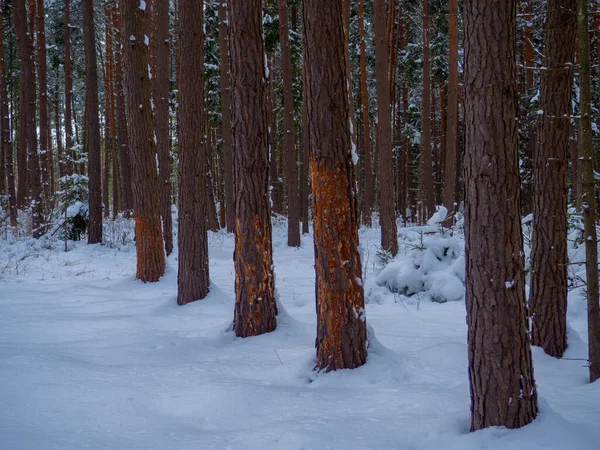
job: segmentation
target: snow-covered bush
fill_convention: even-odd
[[[76,174],[62,176],[59,180],[59,191],[56,192],[57,208],[53,214],[55,222],[60,222],[59,226],[63,229],[63,237],[72,240],[79,240],[86,231],[89,220],[89,195],[88,186],[89,180],[87,176]]]

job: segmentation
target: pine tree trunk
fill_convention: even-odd
[[[420,219],[423,224],[435,210],[433,191],[432,148],[431,123],[431,77],[430,22],[429,0],[424,0],[423,15],[423,89],[421,119],[422,123],[421,130],[421,166],[419,183],[420,185],[420,199],[422,212]]]
[[[304,65],[306,72],[306,98],[308,110],[310,159],[312,181],[317,313],[316,369],[326,371],[355,368],[364,364],[367,358],[365,317],[361,265],[358,249],[358,221],[354,188],[353,164],[350,149],[350,137],[344,51],[344,27],[342,9],[342,0],[330,0],[327,8],[323,8],[320,0],[304,0],[304,26],[306,53]]]
[[[350,147],[353,157],[356,158],[355,164],[358,164],[357,134],[356,119],[356,114],[354,104],[354,99],[352,85],[351,68],[350,51],[349,53],[350,40],[351,0],[343,0],[343,7],[344,31],[345,45],[344,43],[345,52],[345,58],[347,82],[347,90],[349,110],[350,132]]]
[[[14,30],[17,41],[17,46],[20,60],[22,91],[22,100],[21,107],[23,115],[20,140],[25,139],[27,144],[27,167],[28,173],[27,177],[29,194],[31,199],[33,237],[40,237],[43,231],[41,227],[43,218],[42,211],[39,155],[38,148],[36,116],[36,84],[33,43],[32,37],[33,33],[28,31],[27,20],[27,13],[24,0],[13,4],[14,24]]]
[[[227,15],[227,0],[220,0],[218,8],[219,27],[220,78],[222,117],[222,124],[221,128],[223,143],[223,174],[225,193],[226,221],[228,232],[234,232],[235,228],[235,205],[234,196],[233,173],[232,147],[231,138],[231,100],[229,64],[229,47]]]
[[[145,34],[148,27],[148,12],[140,9],[137,2],[121,1],[120,6],[123,23],[122,37],[124,44],[124,71],[128,124],[129,149],[131,162],[137,261],[137,272],[136,277],[144,282],[156,282],[165,272],[165,257],[160,216],[160,204],[156,200],[159,194],[158,176],[156,165],[156,150],[153,137],[151,99],[151,82],[148,72],[150,60],[148,47],[145,42]]]
[[[70,40],[71,30],[70,18],[71,14],[70,6],[71,0],[66,0],[64,5],[65,11],[64,21],[65,25],[65,45],[64,49],[65,53],[64,62],[65,90],[65,158],[67,161],[65,168],[67,174],[75,173],[75,167],[71,160],[74,158],[73,148],[74,144],[73,135],[72,96],[73,86],[71,52],[71,44]]]
[[[527,323],[525,299],[525,279],[519,197],[518,141],[515,42],[516,0],[500,2],[493,0],[466,0],[464,4],[465,36],[466,205],[465,216],[467,309],[469,372],[471,399],[471,431],[493,426],[520,427],[531,422],[537,415],[537,400]]]
[[[56,156],[59,175],[61,179],[66,173],[64,159],[64,153],[62,137],[62,132],[60,103],[59,76],[60,71],[57,67],[54,90],[54,120],[57,151]]]
[[[208,209],[207,199],[208,173],[206,146],[204,135],[204,70],[203,3],[195,0],[180,0],[180,9],[178,31],[178,48],[180,63],[178,77],[179,101],[179,157],[180,161],[178,257],[178,304],[183,305],[187,303],[205,298],[209,291],[209,269],[206,213]]]
[[[374,202],[375,185],[371,160],[371,141],[369,111],[369,97],[367,83],[367,62],[365,34],[364,11],[364,0],[359,0],[358,11],[358,17],[359,35],[360,41],[359,45],[361,74],[361,104],[363,119],[363,158],[365,177],[364,184],[363,207],[362,213],[363,217],[362,222],[369,227],[371,226],[371,218],[373,210]]]
[[[295,133],[293,95],[292,68],[289,34],[287,0],[278,0],[279,12],[279,31],[281,46],[281,62],[283,85],[284,115],[284,130],[283,137],[285,160],[285,167],[287,191],[288,231],[288,246],[300,247],[300,205],[298,191],[297,156],[295,144],[296,140]]]
[[[173,248],[173,239],[171,205],[171,175],[169,141],[169,57],[170,53],[169,44],[169,0],[154,0],[155,27],[154,32],[155,51],[153,80],[153,91],[155,110],[154,122],[158,156],[159,173],[160,205],[166,254],[171,255]]]
[[[577,0],[578,14],[579,60],[580,113],[581,117],[579,126],[581,191],[584,222],[584,235],[586,254],[586,284],[588,315],[588,334],[590,383],[600,378],[600,316],[598,270],[598,250],[596,224],[596,208],[594,170],[594,149],[592,137],[592,118],[590,84],[590,54],[588,0]]]
[[[269,146],[268,135],[265,60],[262,27],[262,2],[258,0],[229,0],[229,11],[232,100],[232,126],[236,221],[234,263],[236,274],[236,297],[233,327],[237,337],[247,337],[273,331],[276,327],[277,306],[275,301],[272,250],[272,234],[269,204]]]
[[[457,173],[456,160],[459,145],[458,132],[458,0],[449,0],[449,67],[448,90],[446,145],[446,151],[444,173],[444,204],[448,210],[449,215],[454,213],[457,205],[455,204],[456,188],[455,182]]]
[[[85,141],[89,164],[88,176],[89,180],[89,211],[88,244],[102,243],[102,202],[101,179],[101,149],[99,116],[98,83],[95,34],[93,0],[82,0],[83,29],[85,52],[86,117],[86,137]]]
[[[394,256],[398,253],[397,228],[395,219],[393,158],[390,100],[390,93],[388,75],[388,48],[385,35],[386,25],[386,15],[385,0],[374,0],[374,16],[377,96],[378,110],[377,140],[379,163],[379,203],[380,223],[382,236],[381,241],[382,248]]]
[[[529,300],[532,329],[532,344],[542,347],[547,354],[561,358],[567,346],[567,258],[567,171],[570,136],[571,91],[573,76],[573,62],[576,33],[576,0],[548,0],[544,39],[545,59],[541,79],[540,110],[544,112],[538,118],[537,147],[534,156],[534,179],[535,185],[533,210],[534,214],[531,259],[531,288]]]

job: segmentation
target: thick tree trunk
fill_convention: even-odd
[[[158,156],[159,173],[160,205],[166,254],[171,255],[173,248],[173,239],[171,205],[171,174],[169,140],[169,57],[170,53],[169,44],[169,0],[154,0],[155,27],[154,32],[155,51],[153,80],[153,90],[155,110],[154,122]]]
[[[0,126],[1,132],[0,139],[1,153],[4,159],[0,159],[0,165],[5,166],[6,185],[6,192],[8,195],[9,217],[11,226],[17,227],[17,210],[15,186],[13,160],[13,149],[9,117],[7,80],[4,47],[4,19],[6,6],[0,3]],[[0,181],[4,185],[4,177]]]
[[[455,204],[456,188],[456,180],[457,170],[456,163],[459,144],[458,131],[458,0],[449,0],[449,65],[448,94],[446,132],[445,162],[444,173],[444,204],[448,210],[449,214],[455,213],[457,205]]]
[[[232,100],[232,124],[236,221],[234,262],[236,274],[236,297],[233,329],[237,336],[244,337],[261,334],[275,330],[277,309],[275,300],[272,249],[272,234],[269,201],[269,154],[264,51],[262,28],[262,2],[258,0],[229,0],[229,11]]]
[[[342,8],[342,0],[330,0],[327,8],[323,8],[320,0],[304,0],[304,27],[306,50],[304,66],[306,71],[306,98],[308,109],[310,159],[313,195],[317,317],[316,369],[328,371],[353,368],[363,365],[367,359],[365,310],[360,257],[358,253],[358,221],[354,188],[353,165],[349,142],[350,138],[344,50],[344,32]]]
[[[89,178],[89,211],[88,244],[102,243],[102,202],[101,179],[101,150],[99,117],[98,82],[96,54],[96,46],[93,5],[93,0],[82,0],[83,29],[85,52],[86,117],[86,137],[85,141],[89,164],[88,174]]]
[[[360,44],[359,42],[361,77],[361,105],[363,120],[363,141],[364,186],[362,222],[369,227],[371,226],[371,218],[374,204],[375,184],[371,161],[371,138],[369,112],[369,98],[367,82],[367,63],[364,16],[364,0],[359,0],[358,9],[358,21]]]
[[[231,141],[231,98],[229,64],[229,45],[227,15],[227,0],[220,0],[218,8],[219,26],[219,40],[221,101],[222,123],[221,130],[223,142],[223,174],[225,194],[226,222],[228,232],[234,232],[235,228],[235,207],[233,177],[232,142]]]
[[[597,242],[594,167],[594,149],[592,137],[592,118],[590,84],[590,54],[588,0],[577,0],[578,14],[579,62],[580,111],[581,117],[579,126],[581,191],[584,221],[584,235],[586,254],[586,282],[588,317],[589,372],[591,383],[600,378],[600,317],[598,267],[598,247]]]
[[[377,96],[378,110],[377,139],[379,162],[379,205],[380,223],[382,236],[381,241],[382,248],[394,256],[398,253],[397,231],[394,202],[394,183],[392,137],[389,82],[388,75],[388,49],[385,32],[386,28],[386,15],[385,0],[374,0],[374,16]]]
[[[287,0],[278,0],[279,10],[279,31],[281,46],[281,61],[283,85],[284,115],[284,134],[283,138],[285,159],[287,194],[288,230],[288,246],[300,247],[300,202],[298,192],[298,184],[297,163],[293,97],[292,67],[288,21]]]
[[[435,210],[433,187],[432,152],[431,119],[431,66],[430,33],[430,17],[429,4],[430,0],[424,0],[423,15],[423,89],[421,119],[421,167],[419,180],[420,190],[421,214],[420,219],[422,223],[426,222],[430,216]]]
[[[178,304],[182,305],[197,300],[205,298],[209,291],[209,272],[206,212],[208,208],[207,200],[208,170],[204,132],[204,70],[203,3],[195,0],[180,0],[180,9],[178,30],[178,49],[180,60],[180,70],[178,75],[179,103],[179,157],[180,161],[178,257]]]
[[[37,134],[36,113],[36,89],[34,55],[32,37],[33,33],[28,32],[27,19],[27,13],[24,1],[18,1],[12,7],[14,18],[14,30],[16,38],[20,62],[22,90],[22,101],[21,105],[22,113],[21,140],[26,139],[28,156],[27,165],[28,175],[27,173],[28,189],[31,199],[33,236],[37,237],[41,236],[42,213],[41,192],[40,171]]]
[[[529,300],[532,329],[532,344],[542,347],[547,354],[561,358],[567,346],[566,326],[567,298],[567,171],[570,136],[571,93],[573,74],[573,61],[576,38],[576,0],[548,0],[544,39],[545,69],[541,73],[541,97],[540,110],[544,112],[538,119],[537,146],[534,156],[534,178],[535,182],[533,232],[531,259],[531,288]]]
[[[466,0],[464,4],[465,30],[466,207],[465,214],[467,311],[469,370],[471,398],[471,431],[491,426],[520,427],[531,422],[537,415],[537,398],[527,326],[525,298],[525,279],[519,197],[518,143],[515,41],[516,0],[498,2],[494,0]]]
[[[145,42],[145,35],[148,25],[148,12],[139,8],[139,2],[121,1],[120,6],[123,23],[122,37],[124,44],[124,61],[125,87],[127,98],[128,131],[133,194],[137,260],[137,278],[145,282],[156,282],[165,272],[165,257],[160,216],[160,204],[155,200],[159,194],[158,176],[156,165],[156,150],[153,137],[151,99],[151,82],[148,72],[150,60],[148,47]]]

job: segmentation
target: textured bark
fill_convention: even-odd
[[[71,43],[70,17],[71,13],[70,4],[71,0],[65,0],[64,8],[65,8],[64,22],[65,24],[64,30],[65,45],[64,50],[65,54],[64,61],[65,91],[65,158],[67,162],[65,165],[66,174],[70,174],[75,172],[75,168],[73,164],[70,160],[74,157],[73,150],[74,143],[73,136],[72,95],[73,86],[71,52]]]
[[[588,317],[588,335],[589,367],[590,383],[600,378],[600,316],[598,270],[598,252],[596,224],[596,208],[594,170],[594,149],[592,137],[592,118],[590,84],[590,54],[588,0],[577,0],[578,16],[579,62],[580,109],[581,117],[579,126],[581,191],[584,222],[584,235],[586,254],[586,282]]]
[[[203,3],[195,0],[180,0],[180,10],[178,30],[178,49],[180,60],[180,70],[178,76],[179,102],[179,147],[180,169],[179,200],[179,223],[178,244],[179,252],[178,265],[178,304],[182,305],[206,297],[209,291],[209,271],[206,212],[207,208],[207,183],[208,172],[204,133],[204,84],[203,71],[204,67],[203,13]]]
[[[456,188],[456,181],[457,169],[456,164],[459,141],[458,134],[458,0],[449,0],[449,65],[448,94],[446,130],[446,138],[444,176],[444,204],[448,210],[449,215],[454,213],[457,205],[455,204]]]
[[[388,75],[388,50],[385,33],[386,27],[386,15],[385,0],[374,0],[374,16],[377,96],[378,109],[377,142],[379,162],[379,208],[381,232],[381,246],[394,256],[398,253],[397,230],[395,218],[394,195],[394,183],[392,137],[389,82]]]
[[[155,109],[154,124],[158,157],[159,173],[160,205],[166,254],[171,255],[173,248],[173,239],[171,205],[171,178],[169,136],[169,58],[170,52],[169,47],[169,0],[154,0],[155,25],[153,38],[156,46],[155,51],[153,77],[153,92]]]
[[[9,107],[4,46],[4,27],[5,5],[0,3],[0,128],[1,132],[0,139],[1,153],[4,158],[0,160],[0,165],[5,166],[6,186],[6,191],[8,198],[10,225],[16,227],[17,225],[17,210],[13,160],[13,149],[9,117]],[[4,177],[0,181],[4,184]]]
[[[525,279],[519,197],[518,143],[515,40],[516,0],[497,2],[493,0],[465,0],[464,4],[465,32],[466,201],[465,220],[466,254],[466,281],[469,369],[471,400],[471,431],[493,426],[516,428],[529,424],[537,415],[537,398],[527,326],[525,298]]]
[[[423,13],[423,90],[421,116],[421,166],[419,182],[420,190],[421,213],[420,219],[423,224],[435,210],[433,190],[432,151],[431,120],[431,61],[430,38],[430,17],[429,4],[430,0],[424,0]]]
[[[275,300],[272,249],[272,233],[269,206],[269,154],[264,51],[262,28],[262,2],[258,0],[229,0],[229,10],[232,100],[232,125],[236,219],[234,263],[236,274],[236,297],[233,328],[237,336],[244,337],[261,334],[275,330],[277,309]]]
[[[363,143],[364,182],[363,209],[362,213],[363,217],[362,221],[366,225],[370,227],[374,201],[374,179],[371,161],[371,153],[369,107],[369,97],[367,83],[367,61],[365,35],[364,12],[364,0],[359,0],[358,9],[358,21],[360,44],[359,42],[361,77],[361,105],[363,120]]]
[[[102,243],[102,202],[101,179],[101,148],[99,114],[98,83],[95,30],[94,21],[93,0],[82,0],[83,29],[85,52],[86,118],[86,137],[85,142],[89,165],[89,211],[88,244]],[[108,204],[104,206],[108,208]]]
[[[534,179],[535,185],[533,231],[531,258],[531,288],[529,300],[532,329],[532,344],[542,347],[547,354],[561,358],[567,346],[566,325],[567,299],[567,172],[570,135],[571,91],[573,75],[573,61],[576,36],[576,0],[549,0],[544,35],[544,69],[541,73],[541,98],[540,109],[543,113],[538,120],[537,145],[534,157]]]
[[[45,206],[49,212],[50,207],[53,193],[53,158],[52,147],[50,137],[50,125],[48,111],[47,67],[46,54],[45,19],[44,0],[37,0],[36,19],[37,50],[38,78],[40,135],[39,150],[41,158],[41,167],[43,186],[43,190]]]
[[[21,81],[23,86],[21,107],[23,115],[20,139],[26,139],[27,147],[28,190],[30,195],[32,212],[33,236],[40,237],[43,231],[40,227],[43,219],[42,212],[40,172],[36,119],[36,87],[33,43],[32,39],[33,33],[28,32],[27,21],[27,14],[24,1],[14,3],[12,7],[14,16],[14,29],[20,61]]]
[[[136,278],[146,282],[156,282],[165,272],[165,257],[160,216],[160,204],[155,200],[159,194],[158,177],[156,165],[156,150],[153,137],[151,100],[151,81],[148,74],[150,60],[148,47],[144,44],[144,36],[147,29],[148,13],[140,9],[137,2],[121,1],[120,6],[123,22],[122,38],[124,43],[124,63],[125,87],[127,98],[128,131],[133,193],[137,262]]]
[[[113,26],[114,20],[113,15],[116,14],[114,2],[105,3],[105,23],[106,45],[106,66],[104,84],[105,82],[106,116],[106,131],[105,150],[112,166],[112,203],[113,217],[116,217],[121,207],[120,197],[117,149],[116,103],[115,102],[115,72],[122,69],[115,67],[114,49],[115,35],[115,30]],[[105,195],[105,216],[108,216],[108,175],[107,173],[105,184],[103,184],[103,198]]]
[[[306,95],[308,114],[311,175],[312,179],[317,311],[316,369],[326,371],[354,368],[365,364],[367,356],[365,311],[360,258],[358,252],[358,222],[353,173],[354,169],[349,144],[350,135],[348,115],[347,79],[344,52],[344,31],[342,9],[342,0],[332,0],[327,8],[322,8],[320,0],[304,0],[304,12]]]
[[[227,14],[227,0],[220,0],[218,8],[219,28],[220,81],[221,95],[222,123],[221,130],[223,142],[223,174],[225,193],[226,223],[228,232],[234,232],[235,228],[235,205],[234,196],[233,173],[232,147],[231,140],[231,98],[229,64],[229,48]]]
[[[133,201],[132,174],[130,154],[129,150],[128,121],[125,108],[125,94],[123,80],[123,49],[126,44],[126,40],[122,34],[121,17],[118,12],[113,15],[113,23],[116,38],[115,61],[116,69],[114,75],[116,102],[117,130],[117,144],[119,151],[119,155],[122,196],[122,207],[128,215],[133,209],[134,205]]]
[[[283,85],[284,115],[284,132],[283,137],[285,160],[285,167],[287,191],[288,233],[288,246],[300,247],[300,203],[298,191],[298,184],[297,163],[293,97],[292,68],[289,34],[287,0],[278,0],[279,12],[279,31],[281,46],[281,61]]]

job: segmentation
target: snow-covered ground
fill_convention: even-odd
[[[585,302],[579,287],[571,292],[569,307],[569,348],[563,360],[552,359],[534,347],[535,372],[540,398],[540,415],[534,423],[520,430],[492,429],[470,434],[465,309],[460,291],[462,240],[453,237],[445,266],[403,276],[409,268],[431,257],[419,248],[420,230],[401,229],[402,244],[395,274],[377,273],[379,230],[362,230],[360,237],[365,266],[370,349],[368,363],[357,370],[325,374],[313,373],[315,326],[313,250],[312,237],[304,236],[301,249],[288,249],[282,228],[274,229],[276,283],[281,305],[277,331],[258,337],[238,340],[230,330],[233,313],[233,235],[210,234],[211,293],[207,299],[182,307],[176,306],[176,254],[169,257],[167,273],[158,284],[144,284],[135,280],[135,249],[128,243],[118,249],[76,243],[66,254],[60,245],[34,241],[0,241],[0,449],[29,449],[282,449],[286,450],[329,449],[515,449],[600,450],[600,384],[588,384],[585,362],[587,355]],[[406,278],[424,292],[412,295],[403,284]],[[447,292],[450,302],[436,303],[429,298]],[[392,294],[385,286],[391,279],[400,293]]]

